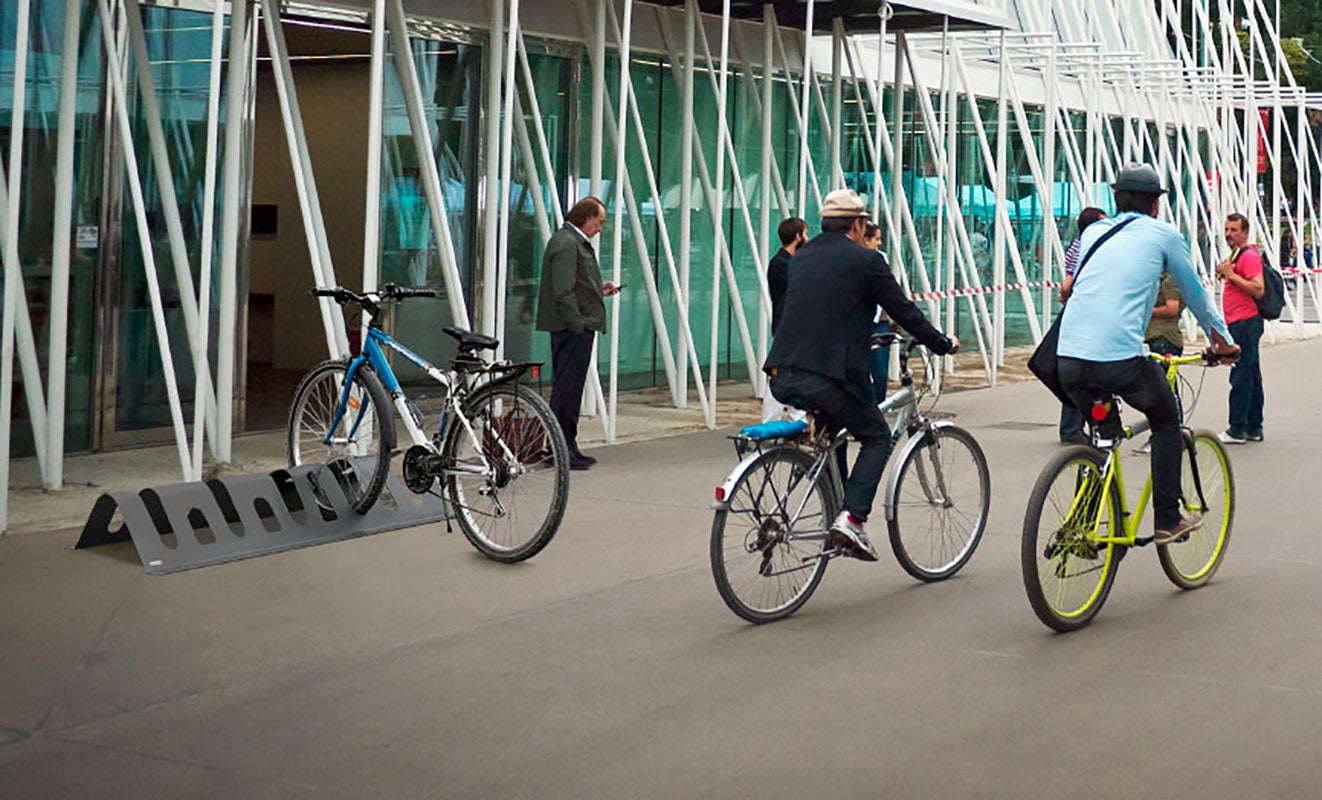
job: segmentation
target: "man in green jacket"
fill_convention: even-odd
[[[536,329],[551,332],[553,384],[550,405],[561,426],[569,449],[571,470],[587,470],[596,460],[581,453],[576,440],[582,395],[597,332],[606,333],[606,314],[603,298],[618,294],[619,288],[610,281],[602,281],[596,255],[590,240],[602,230],[606,216],[605,205],[596,197],[587,197],[577,203],[566,216],[564,225],[550,237],[544,253],[536,323]]]

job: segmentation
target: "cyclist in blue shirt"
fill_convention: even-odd
[[[1199,515],[1185,516],[1180,509],[1181,442],[1178,403],[1165,378],[1163,368],[1144,356],[1143,341],[1163,270],[1168,271],[1186,304],[1209,335],[1215,354],[1232,362],[1240,353],[1221,315],[1202,286],[1191,262],[1188,244],[1173,225],[1156,219],[1161,197],[1166,191],[1156,170],[1146,164],[1132,164],[1122,169],[1113,187],[1117,215],[1090,225],[1081,240],[1081,259],[1100,248],[1077,274],[1060,324],[1058,349],[1060,385],[1081,409],[1087,409],[1098,395],[1114,394],[1149,418],[1152,434],[1151,455],[1156,544],[1166,544],[1180,539],[1203,524]],[[1120,229],[1099,246],[1099,240],[1121,225]]]

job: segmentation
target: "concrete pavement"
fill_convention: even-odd
[[[1317,538],[1322,340],[1266,350],[1267,442],[1233,449],[1239,511],[1227,561],[1211,587],[1185,594],[1167,583],[1151,550],[1127,557],[1107,606],[1089,629],[1062,637],[1046,631],[1027,606],[1018,566],[1019,527],[1031,482],[1054,449],[1056,407],[1034,383],[950,395],[940,404],[981,440],[993,470],[990,531],[964,572],[942,585],[916,585],[884,552],[881,564],[834,563],[810,603],[792,620],[755,629],[728,613],[712,584],[707,558],[711,489],[734,462],[723,433],[704,433],[599,450],[600,466],[575,474],[566,525],[547,550],[526,564],[506,568],[477,557],[460,534],[431,526],[164,577],[145,577],[128,545],[73,553],[74,532],[0,538],[0,797],[493,798],[676,797],[1311,797],[1322,774],[1322,631],[1317,622],[1322,545]],[[1224,427],[1226,370],[1208,371],[1194,425]]]

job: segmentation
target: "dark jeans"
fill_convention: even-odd
[[[1262,433],[1263,427],[1264,392],[1260,361],[1260,341],[1264,328],[1263,318],[1258,316],[1228,324],[1230,333],[1241,349],[1240,358],[1230,371],[1229,420],[1230,433],[1244,435]]]
[[[771,380],[772,395],[781,402],[806,411],[822,414],[834,425],[846,428],[862,445],[852,471],[845,482],[844,508],[860,523],[868,518],[891,448],[890,430],[883,416],[876,406],[864,403],[839,383],[811,372],[783,368]]]
[[[583,391],[590,363],[596,332],[589,330],[577,333],[566,330],[550,332],[552,359],[553,383],[550,406],[562,429],[570,455],[580,454],[576,439]]]
[[[874,390],[875,402],[879,404],[885,400],[887,393],[889,364],[890,346],[872,350],[870,354],[870,369]],[[876,332],[882,334],[889,333],[891,329],[888,320],[883,320],[876,325]]]
[[[1066,441],[1074,436],[1085,436],[1084,417],[1080,410],[1072,405],[1062,405],[1059,428],[1059,434],[1061,441]],[[1183,348],[1163,337],[1158,337],[1147,342],[1150,350],[1154,353],[1161,355],[1178,356],[1183,353]],[[1180,407],[1177,401],[1177,412]]]
[[[1067,441],[1074,437],[1085,435],[1084,426],[1084,418],[1078,409],[1072,405],[1062,404],[1061,409],[1059,427],[1059,437],[1062,442]]]
[[[1090,409],[1094,400],[1112,394],[1146,416],[1151,426],[1151,471],[1153,483],[1153,506],[1156,528],[1166,528],[1180,521],[1181,452],[1182,448],[1178,404],[1166,381],[1163,368],[1142,356],[1118,361],[1098,362],[1062,357],[1058,360],[1062,387],[1080,409]]]

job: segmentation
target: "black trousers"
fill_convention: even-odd
[[[811,372],[782,368],[770,383],[773,396],[781,402],[794,407],[824,415],[834,425],[846,428],[861,446],[852,471],[845,482],[844,508],[860,523],[868,518],[892,446],[889,428],[882,414],[875,405],[865,404],[839,383]]]
[[[577,333],[566,330],[550,332],[552,359],[553,383],[550,406],[562,429],[570,455],[580,454],[576,439],[583,392],[590,363],[596,332],[589,330]]]
[[[1167,528],[1180,520],[1181,452],[1182,448],[1178,403],[1165,378],[1164,371],[1158,364],[1142,356],[1118,361],[1098,362],[1062,357],[1058,361],[1062,386],[1080,410],[1089,411],[1094,400],[1112,393],[1148,418],[1151,426],[1151,470],[1153,482],[1153,506],[1156,528]]]

